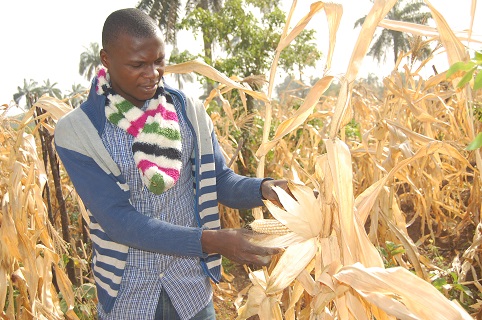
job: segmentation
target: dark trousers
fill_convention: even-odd
[[[155,315],[155,320],[181,320],[175,309],[169,297],[166,292],[162,289],[160,296]],[[195,320],[216,320],[215,313],[212,299],[209,304],[191,319]]]

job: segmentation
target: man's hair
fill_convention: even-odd
[[[156,22],[148,15],[139,9],[133,8],[128,8],[126,9],[122,9],[112,12],[105,21],[102,32],[102,46],[105,48],[117,40],[120,34],[127,34],[134,37],[143,38],[147,38],[155,36],[158,29]]]

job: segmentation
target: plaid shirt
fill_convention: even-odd
[[[206,306],[212,297],[211,285],[200,263],[199,258],[167,255],[145,251],[130,247],[128,253],[126,265],[117,299],[111,312],[106,315],[99,305],[98,315],[100,319],[153,319],[161,290],[165,290],[182,319],[189,319]],[[193,137],[179,109],[180,105],[176,103],[183,144],[182,155],[183,169],[179,180],[174,187],[160,195],[156,195],[151,192],[143,185],[132,155],[131,147],[133,140],[132,136],[108,121],[106,122],[102,140],[113,159],[117,163],[129,186],[131,193],[131,203],[141,213],[177,225],[193,227],[197,226],[194,213],[194,198],[190,156],[193,150]]]

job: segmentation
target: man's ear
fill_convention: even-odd
[[[100,58],[102,63],[104,67],[108,69],[109,62],[109,58],[107,52],[103,49],[101,49],[100,52]]]

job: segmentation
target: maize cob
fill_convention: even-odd
[[[250,225],[251,229],[256,232],[266,234],[283,235],[289,233],[290,231],[287,227],[277,220],[275,219],[255,219]]]

